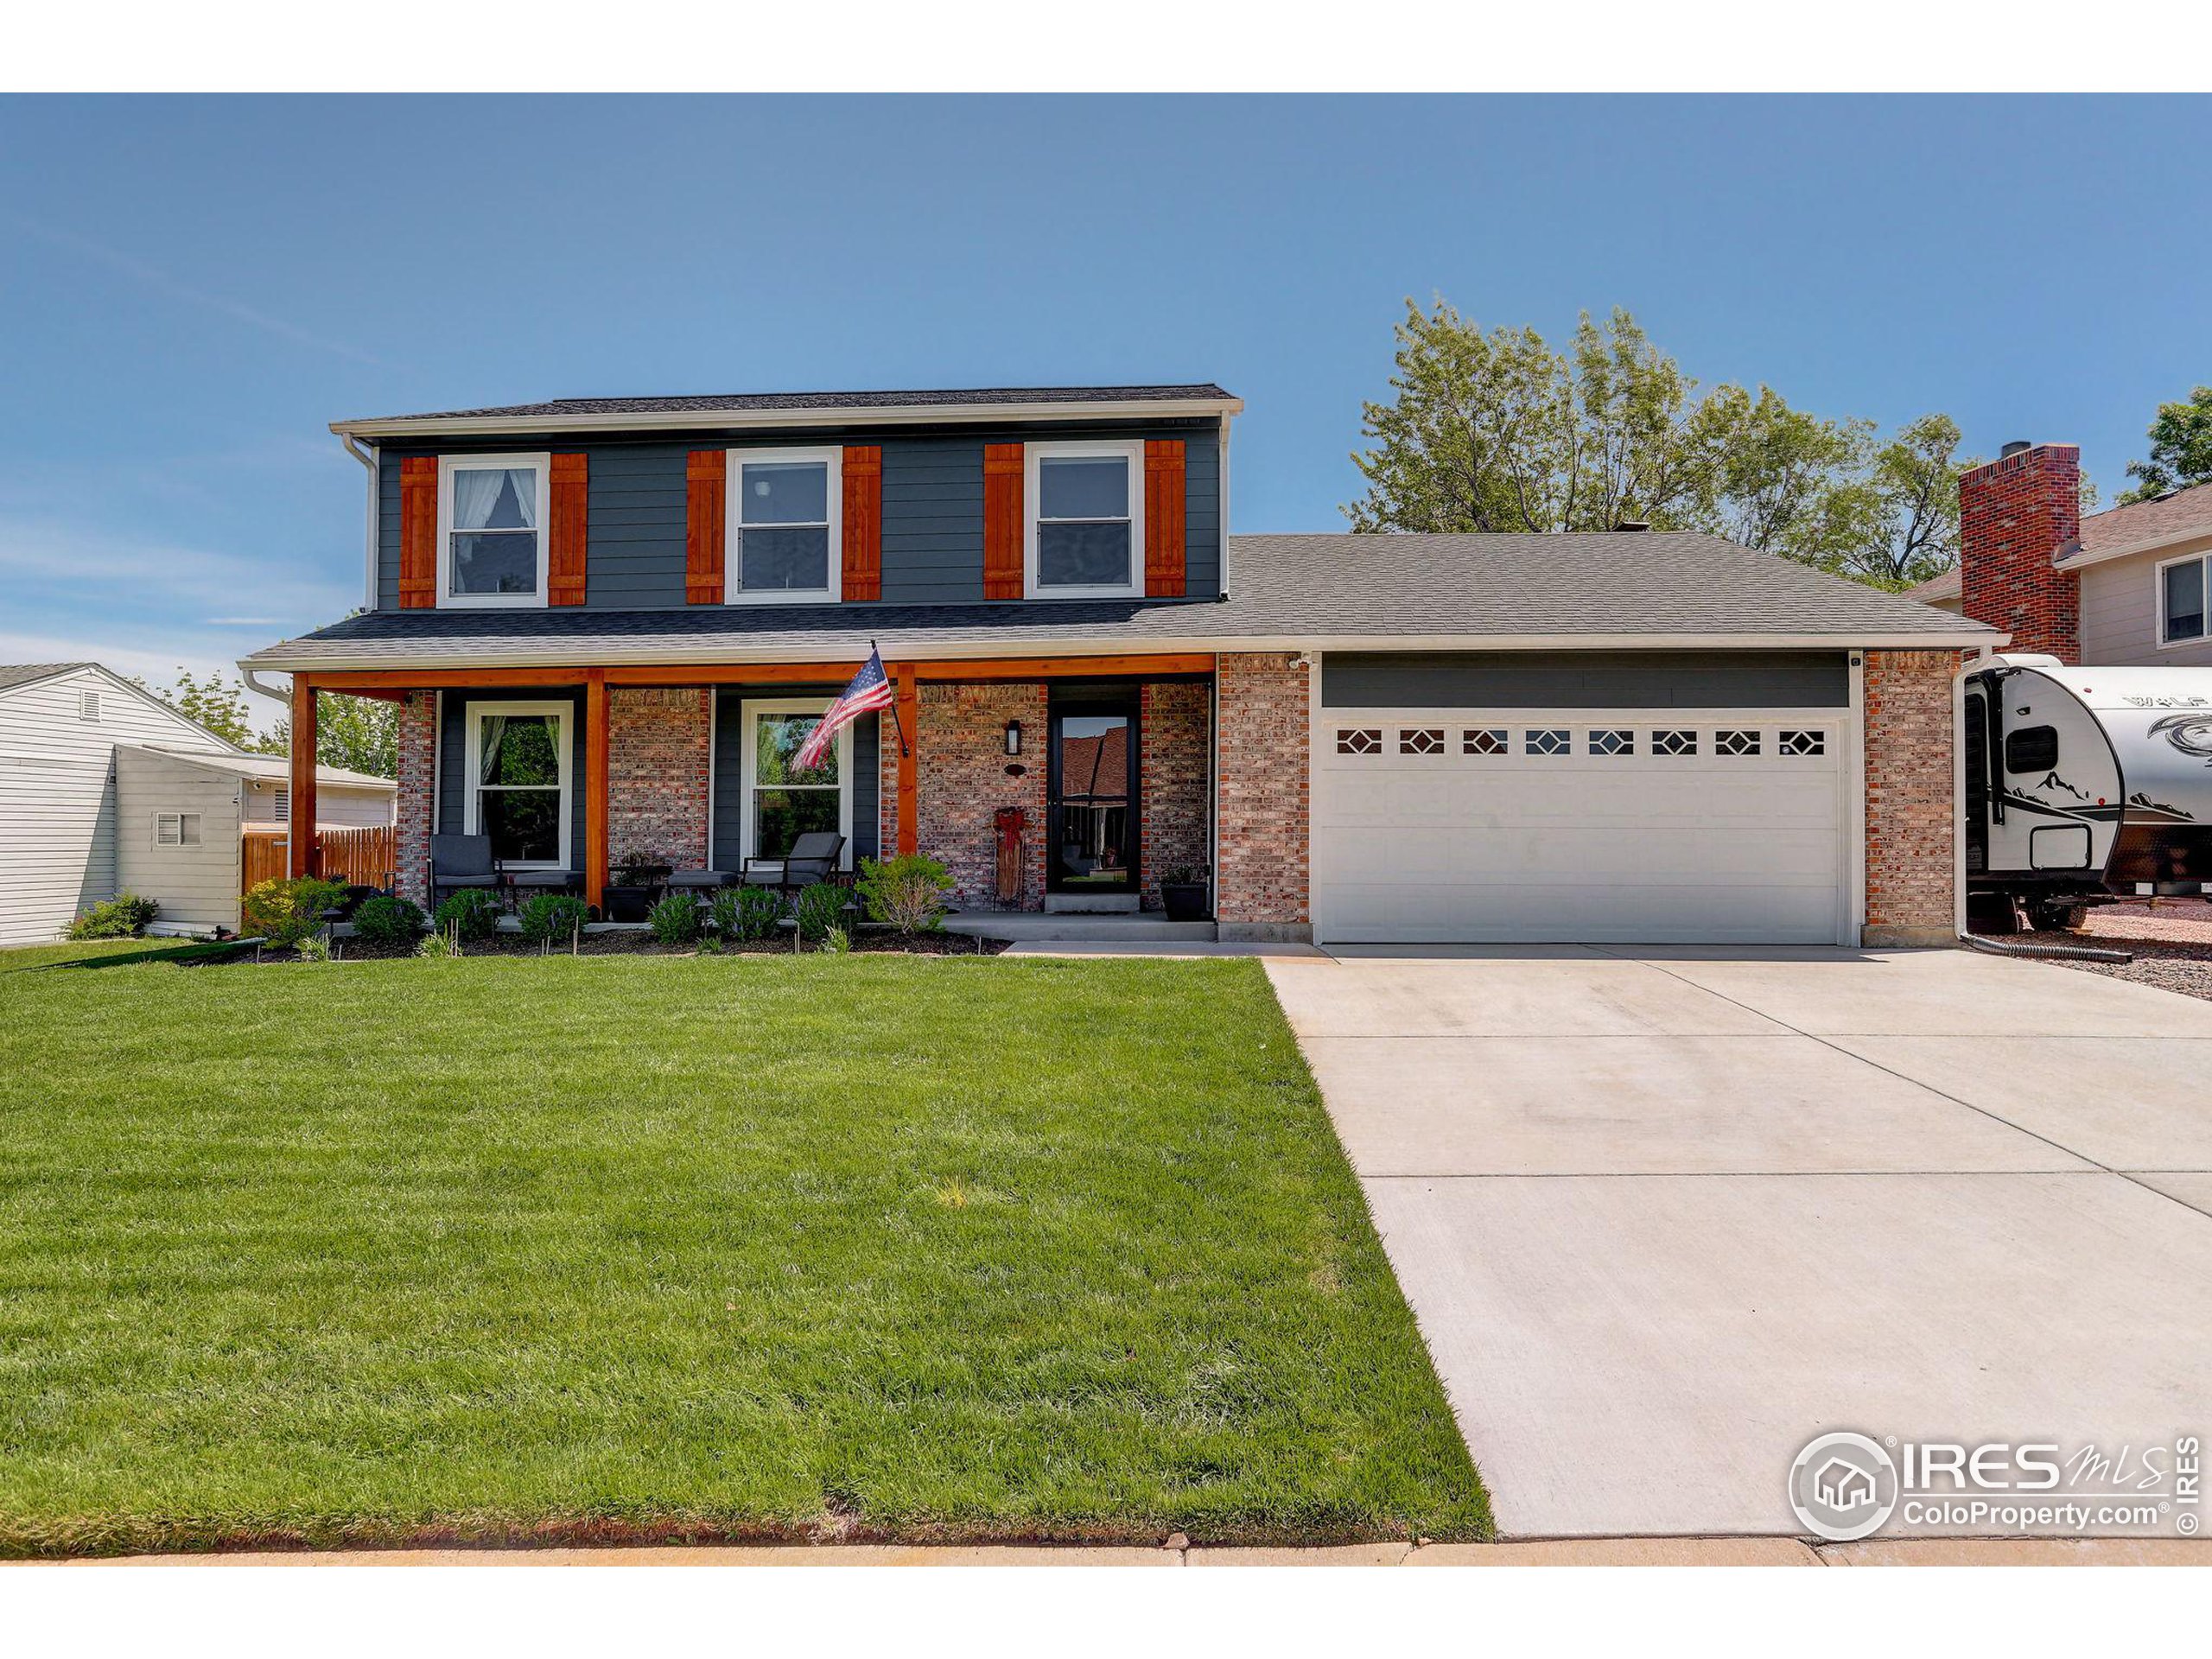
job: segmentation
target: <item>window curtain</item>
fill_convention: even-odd
[[[508,716],[497,715],[480,715],[481,724],[480,743],[480,785],[495,782],[499,773],[499,749]]]
[[[490,526],[503,493],[512,483],[515,506],[514,524],[499,527],[535,529],[535,483],[528,469],[488,468],[454,471],[454,528],[458,531],[476,531]]]

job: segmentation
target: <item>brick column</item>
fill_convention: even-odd
[[[1311,938],[1309,899],[1309,671],[1290,653],[1230,653],[1217,658],[1217,731],[1216,915],[1224,940],[1306,940]]]
[[[710,851],[709,777],[713,713],[712,690],[706,687],[658,688],[614,687],[608,690],[608,852],[616,858],[634,852],[651,854],[680,869],[707,868]]]
[[[1863,685],[1865,728],[1866,915],[1861,940],[1868,946],[1948,945],[1955,940],[1955,884],[1953,680],[1961,657],[1955,651],[1865,652]]]
[[[437,740],[437,696],[434,690],[408,691],[399,707],[397,740],[397,781],[395,838],[395,884],[398,895],[427,908],[429,901],[429,842],[434,821]]]

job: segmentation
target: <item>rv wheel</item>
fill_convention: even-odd
[[[2082,926],[2087,916],[2087,906],[2076,903],[2043,901],[2031,904],[2028,907],[2028,919],[2031,929],[2039,931],[2075,931]]]

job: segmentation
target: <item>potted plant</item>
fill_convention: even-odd
[[[1163,875],[1160,890],[1168,921],[1203,921],[1208,917],[1210,908],[1208,887],[1204,869],[1194,870],[1185,867],[1171,869]]]
[[[614,922],[643,923],[647,919],[649,911],[659,895],[661,887],[671,872],[672,866],[656,854],[634,849],[613,860],[611,873],[615,879],[602,891],[605,919]]]

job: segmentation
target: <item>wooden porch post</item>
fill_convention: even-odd
[[[586,904],[594,909],[601,908],[609,862],[608,833],[610,791],[608,776],[610,751],[607,689],[604,669],[590,670],[586,685],[587,741],[586,760],[586,854],[584,874]]]
[[[905,734],[906,742],[899,759],[897,776],[897,854],[901,856],[912,855],[918,850],[918,767],[920,760],[915,666],[912,662],[895,664],[896,690],[895,693],[899,729]]]
[[[289,845],[288,868],[292,877],[318,875],[320,861],[316,834],[318,811],[316,794],[317,702],[315,684],[308,673],[293,675],[289,731],[290,771],[287,838]]]

